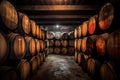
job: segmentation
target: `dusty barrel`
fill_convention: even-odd
[[[67,47],[68,45],[68,41],[66,40],[62,40],[61,43],[63,47]]]
[[[99,73],[100,67],[100,62],[97,60],[93,58],[89,58],[87,62],[87,68],[89,75],[93,76],[91,77],[95,76],[98,76],[97,72],[98,73]]]
[[[83,40],[79,39],[77,41],[77,50],[80,51],[81,49],[81,41]]]
[[[6,36],[1,30],[0,33],[0,65],[5,62],[8,56],[8,44]]]
[[[38,67],[38,61],[36,57],[34,56],[33,56],[30,61],[31,69],[32,74],[34,74],[36,71]]]
[[[61,32],[56,32],[55,35],[55,39],[61,39]]]
[[[77,62],[78,60],[78,53],[79,52],[75,51],[74,56],[75,61]]]
[[[53,52],[53,48],[50,47],[49,50],[49,54],[52,54]]]
[[[36,37],[36,31],[37,29],[35,21],[31,20],[30,21],[31,32],[32,36]]]
[[[81,26],[82,25],[78,26],[77,31],[77,38],[80,38],[81,36]]]
[[[69,41],[69,46],[72,47],[74,47],[74,40],[69,40],[68,43]]]
[[[74,48],[77,49],[77,39],[75,39],[74,42]]]
[[[5,0],[6,1],[2,1],[0,5],[0,14],[3,22],[6,27],[12,30],[16,29],[18,26],[18,16],[15,8],[14,7],[9,1]]]
[[[74,32],[70,32],[69,35],[69,39],[74,39]]]
[[[116,72],[115,72],[113,64],[110,62],[104,62],[101,66],[100,70],[100,74],[101,80],[118,80],[117,77]]]
[[[98,24],[99,22],[99,28],[102,30],[106,30],[111,26],[114,16],[114,9],[112,4],[110,3],[105,3],[107,4],[103,5],[99,13]]]
[[[95,34],[98,30],[97,31],[98,27],[97,29],[97,23],[98,15],[94,15],[96,16],[92,16],[89,20],[88,27],[88,33],[91,35]]]
[[[36,46],[35,48],[36,44],[35,46],[35,40],[31,37],[27,37],[29,36],[25,37],[26,43],[26,53],[25,57],[28,58],[34,56],[36,52]]]
[[[58,47],[54,48],[54,53],[56,54],[60,54],[60,50],[61,52],[60,48],[56,48]]]
[[[68,33],[63,33],[62,35],[62,39],[68,39],[69,35],[68,37]]]
[[[61,54],[65,54],[63,55],[67,54],[67,48],[62,48],[61,50]]]
[[[18,26],[18,30],[16,30],[22,34],[29,34],[31,29],[30,28],[30,22],[28,16],[26,14],[18,12],[18,17],[19,21],[18,24],[19,22]]]
[[[74,31],[74,37],[76,40],[77,36],[77,26]]]
[[[88,38],[89,37],[84,37],[81,42],[81,48],[82,52],[86,52],[87,48],[86,44],[87,45],[86,43]]]
[[[112,33],[111,33],[108,38],[107,43],[107,51],[109,58],[116,61],[120,61],[120,31],[116,31]]]
[[[74,55],[74,51],[75,51],[74,47],[69,47],[68,50],[68,55]]]
[[[54,40],[49,40],[49,45],[50,47],[54,46]]]
[[[31,70],[30,72],[31,68],[30,70],[30,64],[27,60],[23,59],[22,59],[18,65],[17,68],[18,72],[19,70],[20,80],[26,80],[30,79],[30,74]]]
[[[0,66],[0,72],[1,76],[0,74],[0,80],[19,80],[19,76],[18,75],[17,70],[16,70],[13,68],[6,66]]]
[[[19,59],[23,58],[26,52],[26,45],[24,37],[18,34],[13,33],[9,33],[11,34],[8,34],[9,48],[10,46],[9,51],[10,55],[10,59],[18,60]]]
[[[87,36],[88,32],[88,21],[87,21],[83,22],[83,24],[81,26],[81,35],[83,36]]]
[[[57,47],[61,46],[61,41],[59,40],[55,40],[55,46]]]
[[[48,35],[48,39],[54,39],[55,35],[54,32],[49,32]]]
[[[40,38],[40,29],[38,25],[36,25],[36,37],[39,38]]]
[[[40,46],[41,44],[39,40],[37,39],[35,39],[36,51],[38,54],[40,51],[41,46],[40,48]]]
[[[96,38],[96,50],[97,54],[101,56],[105,56],[106,52],[106,47],[107,49],[106,45],[107,47],[106,42],[107,41],[109,34],[107,33],[105,33],[101,35]]]
[[[80,66],[81,60],[81,55],[83,54],[79,52],[77,55],[77,61]]]

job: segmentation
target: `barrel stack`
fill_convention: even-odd
[[[29,80],[32,75],[34,75],[39,67],[45,60],[46,55],[45,51],[46,47],[46,40],[45,42],[46,36],[46,31],[37,24],[36,23],[33,19],[32,21],[27,14],[20,12],[18,12],[15,8],[9,1],[3,0],[0,4],[0,22],[1,20],[0,27],[0,48],[0,65],[1,65],[0,69],[0,73],[5,73],[1,76],[6,76],[4,77],[0,77],[0,80],[10,80],[8,79],[15,80]]]
[[[118,80],[120,75],[119,75],[120,73],[119,72],[120,70],[117,70],[120,65],[119,66],[120,60],[120,58],[119,53],[120,53],[118,49],[120,49],[119,46],[119,35],[120,31],[118,28],[114,27],[115,23],[116,14],[116,10],[114,9],[114,5],[111,4],[111,3],[107,3],[103,5],[98,13],[98,14],[95,15],[89,18],[89,20],[85,21],[81,24],[75,28],[74,33],[74,39],[75,37],[74,44],[75,51],[74,58],[75,60],[83,69],[85,71],[91,76],[91,78],[95,79],[106,80]],[[115,30],[118,29],[117,31]]]

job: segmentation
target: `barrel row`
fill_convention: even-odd
[[[74,38],[78,38],[78,39],[82,37],[89,36],[95,34],[100,34],[107,31],[108,32],[114,31],[112,30],[115,29],[119,29],[113,25],[116,25],[113,23],[117,20],[114,19],[116,18],[115,15],[116,15],[115,12],[113,5],[110,3],[106,3],[106,4],[102,6],[98,14],[93,16],[88,19],[90,20],[85,21],[81,24],[75,28],[74,33]]]
[[[9,1],[5,1],[3,0],[0,5],[0,18],[1,24],[0,22],[1,26],[1,29],[5,31],[9,31],[8,30],[13,32],[18,33],[22,35],[26,35],[34,37],[39,39],[43,39],[44,40],[46,36],[45,34],[46,34],[45,30],[44,30],[38,25],[37,24],[34,20],[29,19],[29,18],[25,13],[17,12],[15,8]]]

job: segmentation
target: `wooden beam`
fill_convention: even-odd
[[[68,11],[72,10],[70,11],[83,10],[94,10],[98,9],[98,6],[94,6],[84,5],[20,5],[22,6],[17,6],[18,11],[19,10],[20,10],[24,11],[22,10],[29,11],[33,10],[36,11],[58,11],[65,10],[63,11]]]
[[[40,19],[38,18],[45,19],[50,19],[57,18],[61,19],[66,18],[70,19],[73,18],[71,19],[76,18],[90,18],[92,16],[90,15],[33,15],[29,16],[29,18],[34,19]]]

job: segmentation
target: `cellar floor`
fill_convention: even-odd
[[[48,55],[45,61],[39,68],[36,74],[36,75],[33,76],[31,80],[91,80],[90,76],[89,78],[88,76],[74,60],[74,57],[72,56],[54,55],[53,54],[49,55]]]

